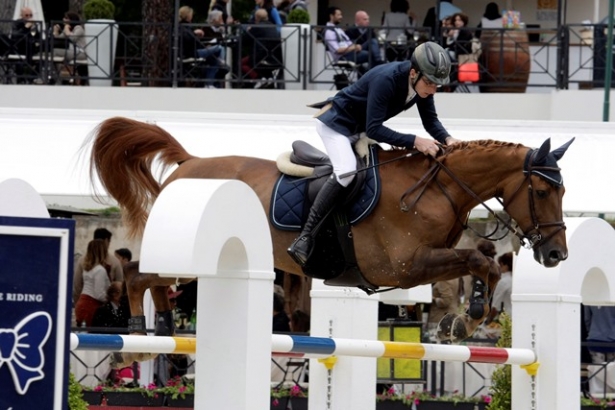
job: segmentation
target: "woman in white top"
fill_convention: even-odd
[[[83,25],[80,24],[81,17],[76,13],[70,11],[65,13],[63,20],[64,25],[61,28],[57,23],[53,28],[53,34],[55,39],[66,39],[67,41],[64,48],[58,48],[54,47],[54,56],[64,57],[65,63],[73,63],[77,60],[82,60],[86,58],[84,49],[86,45],[85,32]]]
[[[409,4],[407,0],[392,0],[390,6],[391,12],[385,14],[383,22],[383,27],[382,31],[385,35],[385,40],[387,44],[386,51],[386,55],[387,61],[401,61],[407,59],[407,51],[400,56],[399,50],[389,47],[389,44],[395,44],[398,46],[405,46],[409,35],[411,35],[411,30],[413,27],[408,14]]]
[[[481,21],[478,25],[478,28],[482,28],[486,29],[491,28],[503,28],[502,16],[499,10],[499,6],[495,2],[491,2],[487,4],[484,15],[482,16]],[[477,30],[475,34],[475,38],[480,38],[481,34],[481,30]]]
[[[86,254],[82,261],[83,273],[83,290],[75,306],[75,314],[77,323],[80,327],[84,322],[87,327],[92,326],[92,320],[97,309],[106,302],[106,292],[110,285],[110,279],[105,264],[107,256],[107,247],[104,241],[100,239],[96,239],[89,242]]]

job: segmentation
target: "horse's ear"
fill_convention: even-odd
[[[560,147],[551,152],[558,162],[563,156],[568,148],[575,139],[577,137],[573,137],[572,139]]]
[[[540,164],[545,162],[550,150],[550,138],[547,138],[540,148],[539,149],[535,157],[534,162],[536,164]]]

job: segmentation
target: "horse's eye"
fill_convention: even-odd
[[[538,190],[537,189],[536,194],[539,199],[543,199],[547,197],[547,191],[543,190]]]

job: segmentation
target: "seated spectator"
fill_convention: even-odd
[[[109,331],[98,330],[98,333],[109,333],[113,334],[117,333],[124,334],[128,334],[127,330],[128,326],[128,321],[130,317],[130,311],[128,306],[122,306],[123,284],[117,281],[111,283],[106,292],[106,303],[97,309],[92,320],[92,327],[99,327],[116,328]],[[127,329],[124,331],[118,330],[117,328]]]
[[[281,19],[280,15],[272,0],[255,0],[256,5],[254,10],[248,22],[250,24],[257,24],[256,15],[257,10],[265,10],[267,14],[268,21],[271,23],[276,25],[278,31],[280,31],[280,28],[283,23]]]
[[[290,329],[292,332],[305,333],[309,333],[310,327],[310,315],[303,311],[298,309],[291,314],[290,323]]]
[[[385,34],[385,40],[387,44],[386,53],[386,57],[388,61],[402,61],[407,59],[409,55],[406,45],[411,34],[412,25],[408,14],[409,8],[409,4],[407,0],[392,0],[390,4],[390,12],[385,14],[383,24],[383,31]]]
[[[290,320],[288,316],[285,311],[284,307],[285,301],[283,296],[278,293],[273,293],[273,319],[272,328],[273,332],[290,332]]]
[[[208,15],[208,25],[202,28],[203,33],[202,42],[211,46],[220,46],[220,55],[218,60],[221,64],[216,72],[215,77],[218,81],[213,84],[217,88],[223,88],[224,84],[223,79],[230,70],[230,67],[225,63],[226,59],[225,29],[224,25],[223,14],[220,10],[211,10]]]
[[[360,64],[369,63],[369,68],[381,63],[381,61],[371,61],[369,51],[363,50],[361,44],[354,44],[343,30],[338,27],[343,18],[341,9],[334,7],[330,7],[328,11],[329,15],[329,21],[326,26],[324,36],[324,42],[328,52],[329,52],[334,63],[341,59]]]
[[[77,13],[69,11],[65,13],[63,20],[63,27],[57,24],[53,28],[53,34],[55,39],[65,40],[64,43],[64,48],[53,47],[54,56],[64,57],[64,62],[68,64],[73,64],[78,60],[83,60],[86,58],[85,49],[86,43],[84,27],[80,24],[81,18]]]
[[[449,280],[436,282],[432,287],[432,295],[433,299],[430,308],[428,318],[428,327],[431,337],[435,336],[436,334],[437,327],[441,319],[448,313],[458,313],[460,306],[459,292],[460,278]]]
[[[228,14],[227,5],[230,0],[211,0],[209,12],[214,11],[220,11],[222,14],[222,18],[223,24],[234,24],[234,18]]]
[[[96,239],[89,242],[85,256],[81,262],[83,269],[83,289],[75,305],[75,315],[78,326],[92,326],[93,319],[97,309],[103,305],[107,300],[107,291],[110,285],[109,276],[104,266],[107,256],[107,247],[104,241],[100,239]]]
[[[283,62],[281,54],[281,39],[280,34],[274,25],[269,22],[266,9],[258,9],[255,14],[255,25],[247,28],[244,32],[241,43],[251,52],[242,58],[242,72],[249,78],[254,80],[261,79],[261,81],[255,84],[254,88],[260,88],[269,85],[273,86],[273,80],[276,74],[275,71],[283,67]]]
[[[374,29],[369,27],[370,23],[370,19],[368,13],[362,10],[358,10],[355,15],[355,25],[346,30],[346,34],[353,43],[361,45],[362,50],[369,51],[371,60],[374,64],[372,65],[378,65],[383,63],[381,53],[380,46]]]
[[[28,83],[24,77],[27,74],[36,74],[35,67],[31,64],[33,55],[39,52],[41,37],[40,23],[33,21],[33,13],[30,7],[23,7],[20,11],[20,18],[13,22],[11,33],[11,41],[12,49],[10,53],[17,54],[25,56],[25,62],[21,64],[16,64],[16,73],[18,77],[18,83]]]
[[[203,66],[197,66],[199,73],[198,77],[205,79],[205,88],[213,88],[217,70],[225,65],[222,59],[223,47],[219,44],[209,44],[203,42],[205,33],[201,28],[193,29],[191,25],[194,13],[192,8],[188,6],[184,6],[179,9],[180,28],[182,43],[181,51],[182,59],[196,58],[205,60]]]

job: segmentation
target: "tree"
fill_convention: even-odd
[[[144,62],[144,77],[149,78],[149,86],[170,85],[162,78],[169,78],[173,34],[174,14],[174,0],[143,0],[142,5],[142,13],[144,25]]]

